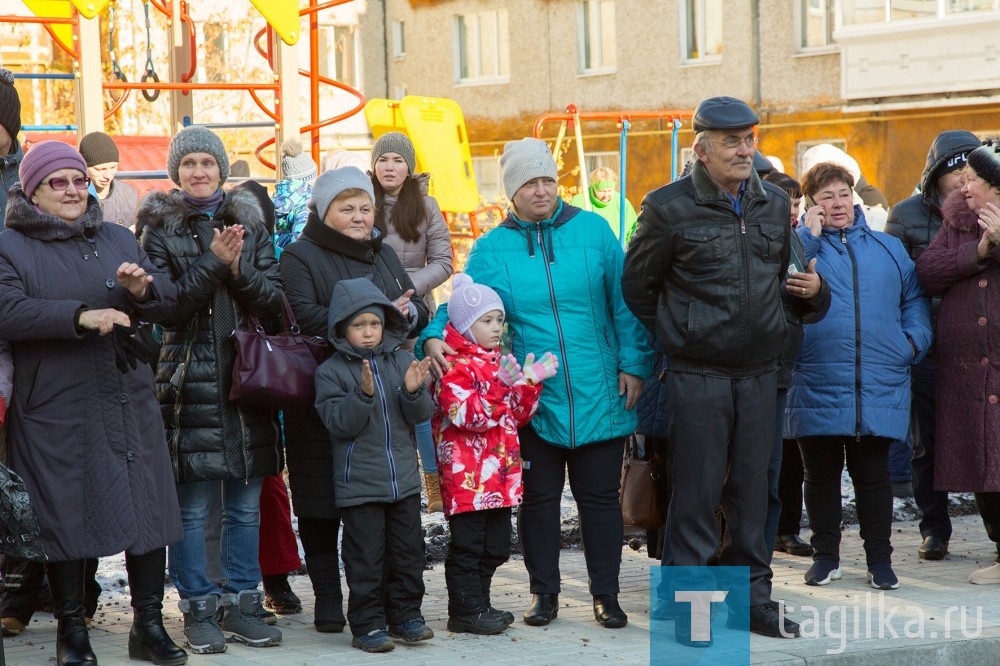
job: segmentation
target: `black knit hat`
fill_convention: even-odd
[[[968,164],[975,172],[981,178],[994,188],[1000,188],[1000,139],[991,139],[984,142],[982,146],[971,152],[968,156]]]
[[[111,163],[116,163],[120,161],[119,150],[111,137],[103,132],[95,131],[84,136],[79,145],[79,151],[84,158],[88,167]]]
[[[12,72],[7,69],[0,68],[0,124],[8,133],[13,141],[21,130],[21,105],[19,95],[14,85],[14,77]]]

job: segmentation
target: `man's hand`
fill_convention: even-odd
[[[626,402],[625,406],[626,410],[632,410],[640,396],[643,386],[643,381],[640,377],[621,371],[619,373],[619,395],[626,395]]]
[[[786,281],[786,291],[790,294],[805,300],[810,299],[817,295],[821,291],[822,281],[815,269],[816,263],[815,257],[809,263],[804,273],[794,272]]]

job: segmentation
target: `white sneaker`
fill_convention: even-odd
[[[982,585],[991,584],[1000,584],[1000,562],[996,562],[988,567],[973,572],[969,577],[970,583]]]

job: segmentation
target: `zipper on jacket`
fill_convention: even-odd
[[[845,246],[851,262],[853,284],[855,327],[855,390],[856,412],[856,441],[860,441],[862,424],[861,401],[861,342],[860,319],[861,318],[859,292],[857,265],[853,251],[848,243],[846,230],[840,229],[840,240]]]
[[[575,410],[568,363],[565,340],[558,314],[558,310],[550,265],[546,258],[546,254],[541,225],[539,221],[536,225],[538,240],[543,262],[547,276],[547,280],[550,297],[562,361],[559,363],[563,371],[567,394],[567,402],[569,414],[570,440],[570,449],[575,448]]]
[[[389,468],[393,497],[393,501],[398,501],[399,495],[396,470],[391,443],[392,434],[388,409],[385,391],[378,366],[373,355],[369,359],[370,364],[376,389],[379,395],[381,412],[385,426],[385,447]]]
[[[749,253],[747,247],[745,220],[744,216],[738,215],[741,229],[741,235],[739,248],[742,252],[742,263],[743,283],[744,287],[741,291],[741,311],[742,315],[740,325],[740,346],[743,351],[741,365],[745,364],[750,353],[750,322],[753,317],[751,310],[750,287],[751,281],[749,261]]]

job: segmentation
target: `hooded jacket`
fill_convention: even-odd
[[[431,418],[433,406],[427,387],[422,385],[412,394],[404,386],[404,376],[414,358],[412,354],[399,348],[408,333],[408,323],[380,290],[367,278],[340,280],[335,287],[329,310],[327,337],[337,351],[317,369],[315,409],[327,429],[333,450],[333,468],[336,503],[337,508],[356,506],[372,502],[391,503],[420,493],[420,481],[416,450],[410,434],[412,426]],[[339,325],[349,323],[358,310],[375,305],[385,310],[382,342],[369,350],[354,347],[338,331]],[[361,388],[362,362],[369,360],[376,390],[372,396],[365,395]]]
[[[7,441],[12,467],[25,479],[38,520],[47,557],[55,561],[112,555],[125,551],[138,555],[173,543],[183,536],[174,481],[150,366],[142,363],[122,374],[116,365],[115,336],[80,330],[75,324],[81,309],[113,308],[131,313],[138,319],[154,322],[165,320],[177,306],[177,289],[167,273],[153,265],[126,228],[102,222],[102,209],[96,198],[90,197],[84,214],[73,224],[39,211],[17,186],[10,193],[6,230],[0,236],[0,339],[8,341],[13,353],[13,392],[7,418]],[[116,271],[123,262],[136,263],[154,278],[142,303],[137,301],[116,281]]]
[[[947,197],[943,206],[944,226],[917,262],[917,275],[928,294],[940,298],[941,304],[936,328],[938,340],[935,350],[936,392],[937,405],[934,486],[937,490],[968,492],[1000,492],[1000,440],[995,436],[1000,430],[1000,377],[995,370],[998,322],[1000,317],[1000,250],[994,249],[985,261],[978,261],[977,247],[983,232],[978,223],[978,215],[968,207],[964,195],[957,190]]]
[[[522,472],[518,428],[526,424],[536,412],[542,386],[524,383],[509,387],[498,379],[500,350],[483,348],[461,335],[449,324],[445,330],[445,341],[457,354],[448,358],[450,369],[432,385],[436,407],[432,422],[445,518],[464,512],[516,506],[522,502]]]
[[[586,203],[589,198],[590,209],[605,219],[616,237],[620,240],[621,226],[621,202],[623,198],[620,191],[616,190],[610,201],[602,202],[594,195],[594,185],[590,185],[585,192],[578,192],[569,203],[586,211]],[[625,245],[627,245],[635,231],[637,220],[637,215],[630,201],[625,197],[625,217],[624,221],[625,235]]]
[[[823,268],[823,279],[830,282],[832,297],[829,312],[820,322],[805,325],[803,346],[795,364],[787,398],[784,432],[787,439],[818,436],[880,437],[901,440],[906,438],[909,428],[910,390],[910,367],[924,357],[931,343],[929,303],[915,275],[913,263],[896,237],[868,228],[861,206],[854,206],[854,224],[843,229],[824,228],[818,238],[805,227],[797,230],[805,251],[805,262],[817,257],[817,265]]]
[[[621,287],[626,303],[654,336],[659,349],[667,354],[671,371],[710,373],[720,376],[754,376],[777,369],[787,327],[779,289],[789,261],[789,199],[782,190],[751,173],[741,197],[742,216],[737,213],[730,198],[711,179],[702,162],[695,163],[690,177],[679,179],[648,194],[643,203],[638,226],[628,250]]]
[[[626,306],[621,294],[623,251],[604,218],[559,201],[551,218],[537,222],[523,222],[511,212],[503,223],[475,241],[463,270],[476,282],[494,288],[504,303],[512,353],[521,361],[529,351],[538,356],[550,351],[559,356],[558,374],[546,380],[538,411],[530,423],[542,440],[567,449],[633,434],[637,421],[634,410],[625,410],[625,397],[618,393],[619,371],[645,379],[651,372],[653,356],[640,323]],[[447,319],[447,304],[441,304],[434,320],[418,341],[416,351],[422,355],[422,343],[429,337],[441,338]]]
[[[19,183],[19,171],[20,163],[24,156],[22,148],[16,137],[12,137],[12,143],[11,150],[7,155],[0,157],[0,232],[4,227],[4,221],[9,191],[14,185]]]
[[[163,342],[156,374],[156,389],[179,482],[253,478],[277,474],[282,467],[279,429],[273,412],[240,406],[228,400],[235,352],[231,334],[237,326],[246,327],[248,312],[265,321],[278,318],[281,308],[279,274],[271,235],[265,230],[264,215],[257,198],[249,191],[235,189],[227,193],[217,212],[211,216],[188,205],[181,191],[151,192],[143,201],[137,216],[142,245],[155,265],[168,272],[178,287],[178,307],[163,324]],[[231,278],[230,269],[208,249],[215,230],[238,222],[245,230],[239,277]],[[175,386],[182,386],[179,398]]]

